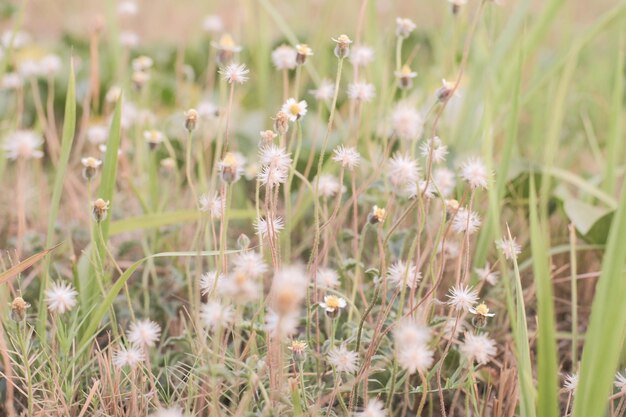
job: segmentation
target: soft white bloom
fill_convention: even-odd
[[[18,67],[18,71],[21,76],[26,79],[33,77],[38,77],[44,75],[43,68],[40,62],[31,59],[27,59],[20,62]]]
[[[120,44],[124,47],[129,48],[136,47],[139,43],[139,37],[136,33],[129,31],[123,31],[119,33],[119,38]]]
[[[347,94],[350,99],[363,102],[369,102],[373,100],[376,94],[375,88],[373,84],[362,82],[355,82],[350,84],[349,83]]]
[[[579,378],[578,372],[573,374],[567,374],[565,378],[563,386],[564,390],[573,394],[575,393],[578,384]]]
[[[406,102],[400,102],[394,109],[391,115],[391,123],[394,134],[401,140],[418,140],[421,136],[423,132],[424,121],[421,115],[413,106]]]
[[[334,313],[339,311],[347,306],[347,302],[344,298],[331,295],[326,295],[323,301],[318,304],[328,313]]]
[[[496,284],[500,274],[496,271],[491,271],[491,267],[489,262],[487,262],[484,268],[475,268],[474,271],[482,281],[485,281],[492,285]]]
[[[133,59],[131,64],[134,71],[140,72],[144,72],[149,71],[152,67],[154,63],[153,59],[148,56],[143,55]]]
[[[214,15],[207,15],[204,19],[202,25],[204,31],[212,33],[218,33],[223,31],[224,27],[223,22],[220,16]]]
[[[417,266],[413,263],[408,264],[402,261],[397,261],[390,266],[387,275],[388,282],[391,283],[394,287],[402,288],[403,284],[412,289],[417,287],[418,284],[422,277],[421,272],[417,271]]]
[[[41,59],[40,64],[42,73],[49,76],[57,74],[61,70],[62,64],[61,60],[59,56],[54,54],[48,54]]]
[[[467,210],[466,208],[459,208],[454,216],[452,223],[452,229],[457,233],[463,233],[472,234],[476,232],[481,224],[481,221],[479,216],[476,212]]]
[[[53,313],[62,314],[71,310],[75,306],[77,302],[76,298],[78,294],[76,290],[69,284],[63,283],[54,283],[50,288],[45,291],[45,300],[49,310]]]
[[[224,275],[216,271],[210,271],[201,275],[200,284],[200,288],[202,295],[206,295],[211,293],[214,289],[219,292],[223,287]]]
[[[197,105],[196,109],[198,114],[201,118],[208,119],[213,119],[219,116],[219,107],[211,101],[207,100],[204,100]]]
[[[449,197],[453,192],[455,188],[456,184],[456,177],[454,172],[444,167],[434,169],[431,181],[434,183],[434,184],[443,197]]]
[[[244,304],[255,300],[259,298],[260,288],[255,276],[247,274],[241,270],[235,269],[235,270],[219,281],[219,286],[218,290],[220,294],[231,299],[237,303]]]
[[[297,64],[296,59],[297,55],[297,51],[293,47],[286,45],[281,45],[272,52],[271,57],[273,64],[278,70],[286,70],[294,69]]]
[[[409,184],[406,188],[406,193],[409,198],[415,198],[419,195],[423,195],[424,198],[429,199],[433,198],[436,194],[436,190],[435,185],[432,179],[428,182],[420,178],[417,182],[413,182]]]
[[[433,365],[433,352],[427,345],[430,339],[430,329],[426,326],[419,324],[411,319],[404,319],[398,324],[394,330],[394,344],[399,365],[410,374],[417,372],[423,372]]]
[[[402,154],[396,153],[388,163],[387,176],[391,184],[396,188],[405,188],[411,184],[418,182],[419,173],[419,169],[417,161],[413,159],[407,154]]]
[[[223,200],[218,194],[214,194],[210,196],[204,194],[199,197],[200,211],[209,213],[212,218],[220,218],[222,213],[223,204]]]
[[[298,120],[302,117],[307,113],[307,102],[303,100],[298,102],[294,98],[290,98],[281,106],[281,111],[285,113],[288,117],[290,121],[294,121]]]
[[[295,334],[300,320],[299,314],[295,313],[296,312],[284,315],[278,314],[270,308],[266,315],[266,329],[271,335],[280,339],[283,339],[288,336]]]
[[[453,307],[458,310],[469,310],[478,300],[478,292],[471,287],[460,284],[451,288],[450,289],[447,295],[448,299],[447,304]]]
[[[232,63],[226,66],[219,71],[223,77],[229,84],[236,83],[242,84],[249,80],[248,74],[249,70],[244,64]]]
[[[183,410],[179,407],[171,407],[167,408],[159,408],[153,413],[148,416],[149,417],[184,417]]]
[[[89,127],[86,134],[87,135],[87,139],[90,143],[95,144],[100,144],[106,142],[108,135],[108,128],[103,125],[95,125]]]
[[[360,164],[361,157],[359,153],[355,148],[351,147],[344,147],[343,145],[339,145],[333,152],[333,160],[340,163],[343,167],[352,170]]]
[[[272,310],[281,315],[287,315],[299,311],[301,304],[305,298],[308,285],[308,277],[304,269],[301,265],[282,266],[273,276],[269,297],[268,296]]]
[[[424,345],[429,342],[431,335],[431,331],[429,327],[419,324],[414,319],[406,318],[400,321],[396,326],[393,331],[394,342],[396,346],[420,345]]]
[[[459,243],[457,241],[446,239],[441,245],[438,249],[438,253],[443,252],[447,258],[455,258],[459,255],[460,251]]]
[[[622,391],[622,392],[626,390],[626,371],[622,373],[618,372],[617,372],[615,376],[614,385],[618,390]]]
[[[5,74],[2,78],[1,85],[2,89],[11,90],[16,90],[22,88],[23,84],[23,80],[19,73],[15,72],[10,72]]]
[[[266,186],[273,187],[286,183],[288,176],[288,170],[272,166],[263,166],[261,170],[258,175],[258,178],[262,185]]]
[[[340,285],[338,273],[334,270],[329,268],[320,268],[317,272],[316,276],[316,280],[318,287],[327,288],[335,288]]]
[[[200,313],[200,317],[204,325],[210,330],[214,331],[222,327],[226,327],[233,323],[234,319],[234,311],[231,305],[223,305],[217,301],[211,300],[201,306]]]
[[[139,8],[136,2],[127,0],[128,1],[123,1],[118,4],[117,11],[120,16],[124,17],[128,17],[133,16],[137,14],[139,10]]]
[[[270,144],[262,147],[259,152],[259,156],[260,162],[264,165],[271,165],[282,169],[287,168],[291,165],[292,161],[290,155],[283,146],[281,147],[274,144]]]
[[[465,334],[464,341],[459,348],[460,353],[466,357],[468,361],[475,362],[480,365],[486,364],[488,362],[497,354],[496,342],[485,335],[466,332]]]
[[[358,364],[359,356],[357,352],[351,351],[347,349],[345,345],[342,344],[340,347],[334,347],[329,350],[327,358],[329,363],[334,367],[337,372],[355,373],[358,369]]]
[[[467,182],[468,182],[472,189],[481,188],[487,188],[488,182],[488,178],[490,174],[481,159],[477,158],[470,158],[464,162],[461,167],[461,172],[460,176]]]
[[[355,413],[355,417],[386,417],[387,413],[384,407],[384,403],[377,399],[369,399],[367,405],[363,410]]]
[[[498,249],[504,256],[508,260],[516,260],[518,255],[521,253],[521,247],[516,241],[516,237],[510,238],[503,238],[495,242]]]
[[[31,37],[29,33],[22,31],[17,31],[7,30],[3,32],[1,40],[2,47],[6,50],[11,49],[17,50],[22,48],[28,44],[31,40]]]
[[[145,356],[143,350],[137,347],[133,346],[128,347],[120,346],[113,354],[112,362],[115,367],[120,368],[127,366],[131,368],[135,368],[138,364],[145,360]]]
[[[434,137],[423,142],[420,148],[421,153],[423,157],[427,158],[432,158],[432,162],[436,163],[445,161],[448,150],[447,146],[443,145],[441,139],[437,136]]]
[[[329,198],[334,196],[343,191],[343,186],[339,182],[337,178],[331,175],[325,174],[318,177],[319,184],[318,185],[319,192],[322,197]]]
[[[235,270],[245,274],[253,278],[258,278],[268,271],[268,265],[265,263],[261,254],[253,251],[245,251],[237,254],[233,260],[233,265]]]
[[[334,85],[331,81],[327,79],[323,79],[320,83],[317,89],[312,90],[308,91],[314,96],[316,100],[323,101],[329,101],[333,98],[335,89]]]
[[[361,67],[365,67],[373,61],[374,57],[374,51],[371,47],[364,45],[357,45],[352,48],[349,58],[351,62],[354,66]]]
[[[410,33],[416,29],[416,24],[411,20],[407,18],[402,18],[398,17],[396,20],[396,36],[403,38],[407,38],[410,34]]]
[[[467,327],[465,321],[461,320],[454,317],[449,317],[448,319],[447,317],[443,326],[443,331],[444,335],[448,338],[455,338],[461,333],[465,332]]]
[[[269,236],[273,237],[277,236],[280,231],[284,229],[284,221],[282,217],[278,216],[269,216],[269,221],[265,218],[261,217],[256,220],[255,225],[256,233],[263,238]]]
[[[218,172],[222,180],[228,183],[238,182],[244,172],[244,166],[246,161],[242,154],[235,152],[227,152],[222,160],[218,164]]]
[[[7,136],[1,148],[6,152],[6,156],[8,159],[15,160],[19,158],[25,159],[40,158],[44,155],[40,148],[43,143],[43,140],[41,136],[30,130],[17,130]]]
[[[140,320],[131,324],[127,334],[128,340],[133,344],[142,347],[153,347],[159,339],[161,331],[160,327],[156,322],[149,320]]]

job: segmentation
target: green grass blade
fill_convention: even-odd
[[[555,336],[556,332],[553,299],[552,282],[550,273],[549,236],[539,219],[534,177],[530,177],[530,199],[529,203],[530,215],[530,236],[534,277],[537,294],[538,312],[538,336],[537,340],[538,348],[537,370],[538,386],[538,415],[545,417],[557,417],[559,408],[558,400],[557,353]]]
[[[607,163],[605,168],[603,190],[612,195],[615,188],[616,180],[616,169],[622,159],[623,125],[623,111],[624,77],[624,31],[620,30],[619,43],[617,50],[615,74],[615,78],[613,82],[611,108],[610,125],[607,138],[608,139],[606,147]]]

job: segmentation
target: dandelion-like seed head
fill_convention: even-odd
[[[447,295],[448,299],[447,304],[458,310],[463,310],[468,311],[476,303],[478,299],[478,295],[477,291],[470,287],[459,283],[459,285],[452,287],[449,291]]]
[[[373,100],[376,95],[375,88],[373,84],[362,82],[355,82],[350,84],[349,83],[347,94],[350,99],[360,102],[369,102]]]
[[[404,39],[409,37],[411,33],[416,29],[416,25],[411,19],[398,17],[396,20],[396,35],[399,37]]]
[[[329,350],[327,358],[329,363],[334,367],[337,372],[353,373],[358,370],[358,366],[359,356],[357,352],[352,351],[348,350],[346,346],[343,344],[338,347],[334,347]]]
[[[352,48],[350,55],[350,62],[356,67],[365,67],[373,61],[374,57],[374,51],[371,47],[364,45],[357,45]]]
[[[317,89],[312,90],[308,91],[313,95],[316,100],[321,101],[329,101],[333,98],[335,89],[335,85],[328,79],[323,79],[320,83]]]
[[[494,340],[483,334],[476,334],[465,332],[464,341],[459,348],[459,352],[466,357],[468,361],[483,365],[490,361],[497,353],[496,344]]]
[[[156,322],[149,320],[140,320],[131,324],[127,334],[128,340],[134,345],[141,347],[153,347],[159,339],[161,332],[161,328]]]
[[[461,165],[461,172],[460,176],[469,184],[472,189],[483,188],[487,188],[488,184],[488,179],[491,174],[487,169],[482,160],[478,158],[470,158]]]
[[[70,284],[62,283],[54,283],[45,293],[45,300],[50,312],[58,314],[63,314],[71,310],[77,303],[76,297],[78,294]]]
[[[220,70],[220,73],[226,81],[230,84],[236,83],[240,84],[244,84],[250,78],[246,75],[249,73],[249,69],[243,64],[234,63],[230,63],[225,67]]]
[[[361,157],[359,153],[355,148],[351,147],[347,147],[340,145],[333,151],[333,155],[332,159],[342,165],[342,167],[346,168],[351,171],[360,164]]]
[[[521,253],[521,247],[516,241],[515,237],[508,238],[508,236],[496,241],[496,246],[503,255],[507,260],[516,260],[518,255]]]
[[[389,267],[387,274],[388,282],[399,289],[404,285],[411,289],[416,288],[422,277],[421,272],[417,271],[417,266],[413,263],[408,264],[402,261],[397,261]]]
[[[377,399],[369,399],[367,405],[363,409],[363,410],[355,413],[355,417],[386,417],[387,413],[384,407],[384,403]]]
[[[145,356],[143,350],[138,347],[134,346],[127,347],[121,346],[113,353],[113,365],[119,369],[128,366],[132,369],[136,368],[139,364],[145,360]]]
[[[271,55],[272,61],[277,70],[289,70],[295,68],[297,64],[297,51],[293,47],[286,45],[281,45],[274,50]]]
[[[41,136],[30,130],[17,130],[7,136],[2,146],[7,158],[11,160],[24,159],[37,159],[43,157],[43,151],[39,148],[43,145],[43,140]]]
[[[423,131],[424,121],[422,117],[415,107],[407,102],[400,102],[393,110],[391,114],[391,125],[393,133],[401,140],[418,140],[422,135]]]

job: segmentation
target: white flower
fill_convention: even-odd
[[[400,154],[396,153],[388,163],[387,176],[391,184],[396,188],[405,188],[412,183],[417,183],[419,172],[417,161],[413,159],[407,154]]]
[[[394,109],[391,116],[391,123],[394,134],[401,140],[418,140],[421,136],[423,132],[424,121],[419,112],[412,106],[408,103],[401,101]]]
[[[281,169],[289,168],[292,162],[290,155],[283,146],[281,147],[274,144],[264,145],[260,150],[259,154],[260,162],[264,165],[271,165],[277,167]]]
[[[244,64],[231,63],[226,66],[219,71],[223,77],[229,84],[236,83],[242,84],[246,82],[250,78],[246,75],[250,72]]]
[[[274,237],[277,236],[280,231],[284,229],[284,222],[282,217],[278,216],[270,216],[269,221],[265,218],[258,218],[255,223],[256,234],[264,238],[268,236]]]
[[[217,33],[222,32],[224,27],[223,22],[220,16],[214,15],[207,15],[203,20],[202,26],[204,31],[209,32]]]
[[[133,59],[131,64],[134,71],[140,72],[144,72],[149,71],[152,67],[154,63],[153,59],[148,56],[143,55]]]
[[[218,164],[218,171],[222,180],[228,183],[233,183],[238,181],[241,177],[244,172],[245,158],[239,153],[227,152],[224,156],[222,160]]]
[[[334,347],[329,350],[327,358],[329,363],[334,367],[337,372],[355,373],[358,369],[358,364],[359,356],[357,352],[351,351],[347,349],[345,345],[341,345],[340,347]]]
[[[444,167],[434,170],[431,181],[432,181],[443,197],[449,197],[455,189],[456,183],[456,178],[454,172]]]
[[[43,68],[40,63],[32,59],[27,59],[20,62],[18,67],[18,71],[21,76],[26,79],[33,77],[35,78],[44,75]]]
[[[476,303],[478,299],[478,295],[477,291],[468,286],[464,286],[463,284],[458,284],[460,285],[450,288],[450,289],[447,295],[448,299],[447,304],[453,307],[458,310],[468,310]]]
[[[317,272],[316,276],[316,280],[318,287],[327,288],[334,288],[338,287],[340,283],[339,281],[339,277],[336,271],[332,269],[328,268],[320,268]]]
[[[133,1],[123,1],[118,4],[117,11],[120,16],[124,17],[128,17],[133,16],[137,14],[139,10],[138,5]]]
[[[464,341],[459,348],[460,353],[464,355],[469,362],[475,362],[480,365],[486,364],[488,362],[494,357],[497,352],[495,341],[485,335],[479,334],[478,335],[467,332],[465,334]]]
[[[210,196],[204,194],[199,197],[200,211],[209,213],[212,218],[220,218],[222,213],[223,203],[223,199],[216,193]]]
[[[349,58],[351,62],[354,66],[361,67],[365,67],[373,61],[374,57],[374,50],[368,46],[362,45],[357,45],[352,48]]]
[[[22,31],[17,31],[7,30],[2,33],[1,44],[5,50],[10,49],[18,50],[22,48],[31,41],[31,37],[29,33]]]
[[[406,318],[400,321],[393,330],[394,344],[399,347],[410,345],[424,345],[429,342],[431,335],[431,331],[429,327],[419,324],[414,319]]]
[[[461,172],[460,176],[468,183],[472,189],[480,188],[487,188],[488,182],[488,178],[490,174],[481,159],[477,158],[470,158],[464,162],[461,167]]]
[[[314,96],[316,100],[323,101],[329,101],[333,98],[335,89],[334,85],[331,81],[327,79],[323,79],[319,85],[317,89],[312,90],[308,91]]]
[[[123,47],[130,48],[137,46],[139,43],[139,38],[137,34],[133,32],[129,31],[122,31],[119,35],[119,39],[120,43]]]
[[[149,320],[141,320],[131,324],[127,334],[128,340],[134,345],[142,347],[153,347],[159,339],[161,331],[160,327],[156,322]]]
[[[120,346],[113,354],[112,362],[115,367],[120,368],[127,366],[131,368],[135,368],[139,363],[145,360],[145,356],[143,352],[140,348],[133,346],[128,347]]]
[[[77,303],[76,297],[78,294],[76,290],[69,284],[61,283],[54,283],[51,287],[45,291],[45,300],[49,310],[54,313],[62,314],[71,310]]]
[[[231,305],[223,305],[217,301],[209,301],[201,306],[200,316],[205,326],[210,330],[214,331],[222,327],[226,327],[233,323],[234,319],[234,311]]]
[[[324,297],[324,301],[319,303],[320,307],[322,307],[328,313],[334,313],[346,307],[347,303],[345,299],[341,297],[339,297],[332,295],[327,295]]]
[[[509,238],[503,238],[495,242],[498,249],[504,256],[508,260],[516,260],[518,255],[521,253],[521,247],[516,241],[516,237]]]
[[[429,349],[427,345],[430,338],[430,329],[410,319],[403,319],[394,330],[394,344],[399,365],[410,374],[426,371],[433,364],[433,352]]]
[[[244,251],[236,255],[233,261],[233,265],[235,270],[243,273],[253,278],[257,278],[264,274],[268,269],[268,265],[265,263],[261,254],[253,251]]]
[[[218,289],[219,293],[230,298],[237,303],[244,304],[258,299],[260,290],[258,284],[253,276],[247,274],[241,270],[235,270],[227,275],[225,278],[218,281],[219,288]]]
[[[355,82],[350,84],[349,83],[347,94],[350,99],[363,102],[369,102],[373,100],[376,94],[374,85],[369,83],[361,82]]]
[[[431,158],[434,163],[442,162],[445,161],[448,150],[447,146],[443,145],[441,139],[437,136],[434,137],[423,142],[420,148],[422,156],[426,158]]]
[[[297,64],[296,59],[297,55],[297,51],[293,47],[286,45],[281,45],[272,52],[271,57],[273,64],[278,70],[286,70],[294,69]]]
[[[258,178],[262,185],[266,186],[273,187],[286,183],[288,176],[288,171],[285,169],[280,169],[276,167],[270,166],[263,166],[262,170],[258,173]]]
[[[403,38],[407,38],[410,34],[410,33],[416,29],[415,23],[411,20],[407,18],[402,18],[398,17],[396,20],[396,36]]]
[[[96,158],[92,157],[83,157],[85,158],[81,158],[81,163],[84,167],[89,168],[95,169],[102,165],[102,161]]]
[[[210,271],[201,275],[200,283],[200,287],[202,295],[206,295],[211,293],[214,289],[218,291],[223,287],[224,275],[216,271]]]
[[[615,376],[614,385],[618,390],[622,391],[622,392],[626,390],[626,372],[623,373],[617,372]]]
[[[384,408],[384,403],[377,399],[369,399],[366,407],[361,411],[355,413],[355,417],[386,417],[387,412]]]
[[[390,283],[396,287],[402,288],[403,284],[412,289],[417,287],[418,282],[420,281],[422,276],[414,263],[407,264],[402,261],[397,261],[388,269],[387,278]]]
[[[459,208],[454,216],[452,223],[452,229],[457,233],[464,233],[471,234],[475,233],[478,229],[481,223],[480,217],[476,212],[467,210],[466,208]]]
[[[475,268],[474,271],[482,281],[485,281],[494,286],[497,282],[499,275],[498,271],[491,271],[491,267],[489,262],[487,262],[484,268]]]
[[[11,90],[16,90],[22,88],[23,84],[22,78],[19,73],[14,72],[10,72],[5,74],[2,78],[1,85],[2,89]]]
[[[48,54],[42,58],[40,62],[42,73],[46,75],[54,75],[58,73],[61,69],[62,64],[60,57],[54,54]]]
[[[563,387],[566,391],[571,393],[574,394],[576,390],[578,383],[579,379],[579,375],[576,373],[572,374],[567,374],[564,381]]]
[[[325,174],[318,177],[319,184],[318,185],[319,192],[322,197],[329,198],[334,196],[343,191],[343,186],[339,182],[337,178],[331,175]]]
[[[30,130],[17,130],[12,133],[6,138],[2,148],[6,153],[7,158],[13,160],[20,158],[24,159],[39,158],[43,157],[43,152],[39,149],[43,143],[41,136]]]
[[[299,316],[296,312],[284,315],[278,314],[270,308],[266,315],[266,330],[273,336],[282,339],[296,333],[299,322]]]
[[[281,107],[281,111],[285,113],[288,117],[290,121],[294,121],[298,120],[302,117],[307,113],[307,102],[303,100],[298,102],[293,98],[289,98]]]
[[[352,171],[355,167],[359,165],[361,159],[360,155],[356,149],[352,147],[347,147],[347,148],[340,144],[333,152],[333,160],[340,163],[343,167],[348,169]]]
[[[219,116],[219,107],[212,102],[208,100],[204,100],[198,104],[196,109],[198,114],[201,118],[208,119],[213,119]]]
[[[106,142],[108,135],[108,128],[103,125],[95,125],[88,128],[86,135],[87,135],[87,139],[90,143],[95,144],[100,144]]]

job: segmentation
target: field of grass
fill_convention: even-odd
[[[507,0],[325,1],[244,0],[233,2],[37,1],[0,3],[0,347],[0,416],[167,416],[552,417],[626,417],[626,129],[626,1]]]

